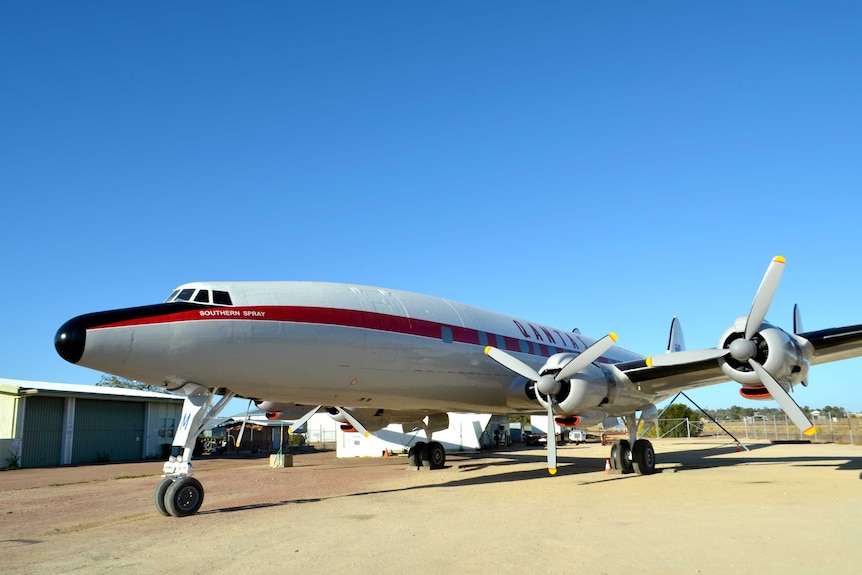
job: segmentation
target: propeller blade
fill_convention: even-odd
[[[485,347],[485,353],[490,357],[505,367],[518,374],[532,381],[538,381],[540,377],[536,370],[506,352],[492,346]]]
[[[340,407],[335,407],[336,410],[339,411],[356,430],[364,434],[365,438],[369,437],[370,433],[348,410]]]
[[[294,421],[288,428],[288,432],[289,434],[294,432],[294,430],[300,429],[305,423],[309,421],[311,417],[317,413],[321,408],[323,406],[318,406],[313,409],[304,415],[300,418]]]
[[[250,399],[247,408],[246,414],[243,420],[241,428],[235,444],[236,447],[239,448],[249,416],[250,408],[252,403],[252,399]]]
[[[610,333],[594,343],[563,367],[555,377],[557,381],[568,379],[580,372],[602,356],[605,352],[611,348],[618,339],[616,333]]]
[[[713,348],[708,349],[674,352],[650,357],[646,359],[647,366],[652,367],[664,367],[684,365],[713,359],[717,359],[728,354],[730,350],[724,349]]]
[[[813,435],[815,432],[815,428],[803,411],[787,392],[772,376],[764,367],[753,359],[749,359],[748,361],[764,385],[783,410],[793,422],[806,435]]]
[[[553,397],[548,395],[548,413],[547,436],[547,452],[548,470],[550,475],[555,475],[557,471],[556,444],[555,423],[553,409]]]
[[[745,338],[750,340],[759,329],[764,320],[780,281],[786,260],[781,256],[776,256],[772,261],[765,274],[757,292],[746,322],[745,331]]]

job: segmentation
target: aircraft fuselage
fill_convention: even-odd
[[[504,413],[535,412],[539,405],[523,391],[527,382],[487,357],[482,350],[489,345],[504,349],[538,369],[553,353],[579,353],[596,341],[578,334],[438,298],[394,290],[344,284],[301,282],[209,282],[182,285],[174,294],[185,292],[186,298],[155,305],[89,314],[72,319],[59,329],[55,343],[60,354],[73,363],[174,390],[191,381],[209,388],[227,388],[244,397],[316,405]],[[608,364],[642,357],[615,346],[598,360]],[[212,304],[216,292],[229,294],[231,305]],[[643,396],[632,401],[645,404]],[[616,405],[630,411],[632,406]]]

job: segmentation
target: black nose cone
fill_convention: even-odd
[[[68,362],[75,364],[81,359],[84,351],[86,340],[86,328],[83,322],[78,317],[68,321],[60,327],[55,336],[54,342],[55,348],[59,355]]]

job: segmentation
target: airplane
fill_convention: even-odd
[[[408,463],[438,469],[445,466],[445,449],[431,435],[448,427],[448,413],[547,414],[550,438],[555,426],[595,425],[611,417],[624,417],[630,438],[613,442],[609,459],[614,469],[646,475],[655,473],[656,454],[649,440],[637,437],[641,422],[646,432],[658,419],[657,405],[681,391],[728,381],[739,382],[743,398],[774,399],[805,434],[813,434],[814,426],[789,393],[796,384],[808,385],[809,365],[862,356],[862,325],[803,332],[797,306],[792,334],[764,321],[786,264],[779,255],[769,265],[749,311],[723,332],[715,348],[685,350],[678,321],[674,319],[667,353],[645,357],[615,345],[618,337],[612,333],[598,339],[439,298],[397,290],[349,284],[310,282],[198,282],[179,285],[163,303],[85,314],[65,322],[55,334],[55,350],[68,362],[186,394],[174,445],[182,451],[164,464],[163,478],[153,493],[154,506],[166,517],[196,514],[204,499],[203,485],[192,475],[192,453],[197,434],[235,397],[250,399],[274,418],[293,419],[292,429],[298,429],[314,414],[324,409],[345,428],[369,434],[396,422],[407,433],[423,429],[428,439],[410,447]],[[547,442],[547,466],[551,476],[557,472],[556,441]]]

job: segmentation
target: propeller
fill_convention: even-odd
[[[749,313],[745,320],[744,337],[732,341],[727,349],[710,349],[678,352],[647,358],[647,365],[653,367],[662,367],[687,364],[712,359],[718,359],[729,355],[739,362],[747,362],[757,375],[759,380],[788,416],[806,435],[814,434],[815,429],[806,415],[791,397],[786,389],[759,362],[754,359],[757,353],[757,346],[752,339],[760,330],[778,287],[786,261],[783,256],[775,256],[770,264],[757,291]],[[798,333],[801,328],[801,319],[798,308],[794,308],[794,333]]]
[[[760,329],[775,294],[784,270],[784,266],[786,262],[785,258],[781,256],[776,256],[770,264],[757,291],[745,325],[745,339],[750,340]]]
[[[505,367],[527,379],[535,382],[537,392],[547,396],[547,412],[548,416],[547,431],[547,457],[549,474],[555,475],[557,471],[554,407],[556,395],[561,389],[561,381],[571,378],[597,360],[618,340],[617,334],[611,333],[594,343],[570,361],[555,375],[541,375],[533,368],[506,352],[492,346],[487,346],[484,353]]]
[[[240,447],[241,442],[247,422],[249,418],[249,414],[251,406],[253,400],[251,398],[248,404],[246,413],[241,426],[240,432],[238,436],[235,444],[236,448]]]
[[[297,420],[294,421],[288,428],[288,433],[290,434],[294,432],[294,430],[300,429],[305,423],[309,421],[311,417],[317,413],[321,408],[323,406],[317,406]]]
[[[749,359],[748,361],[772,396],[791,420],[806,435],[813,435],[816,429],[802,410],[780,383],[774,379],[770,373],[761,365],[753,359]]]
[[[336,410],[345,417],[350,424],[358,431],[363,434],[366,438],[369,437],[370,433],[347,409],[340,407],[335,407]]]

